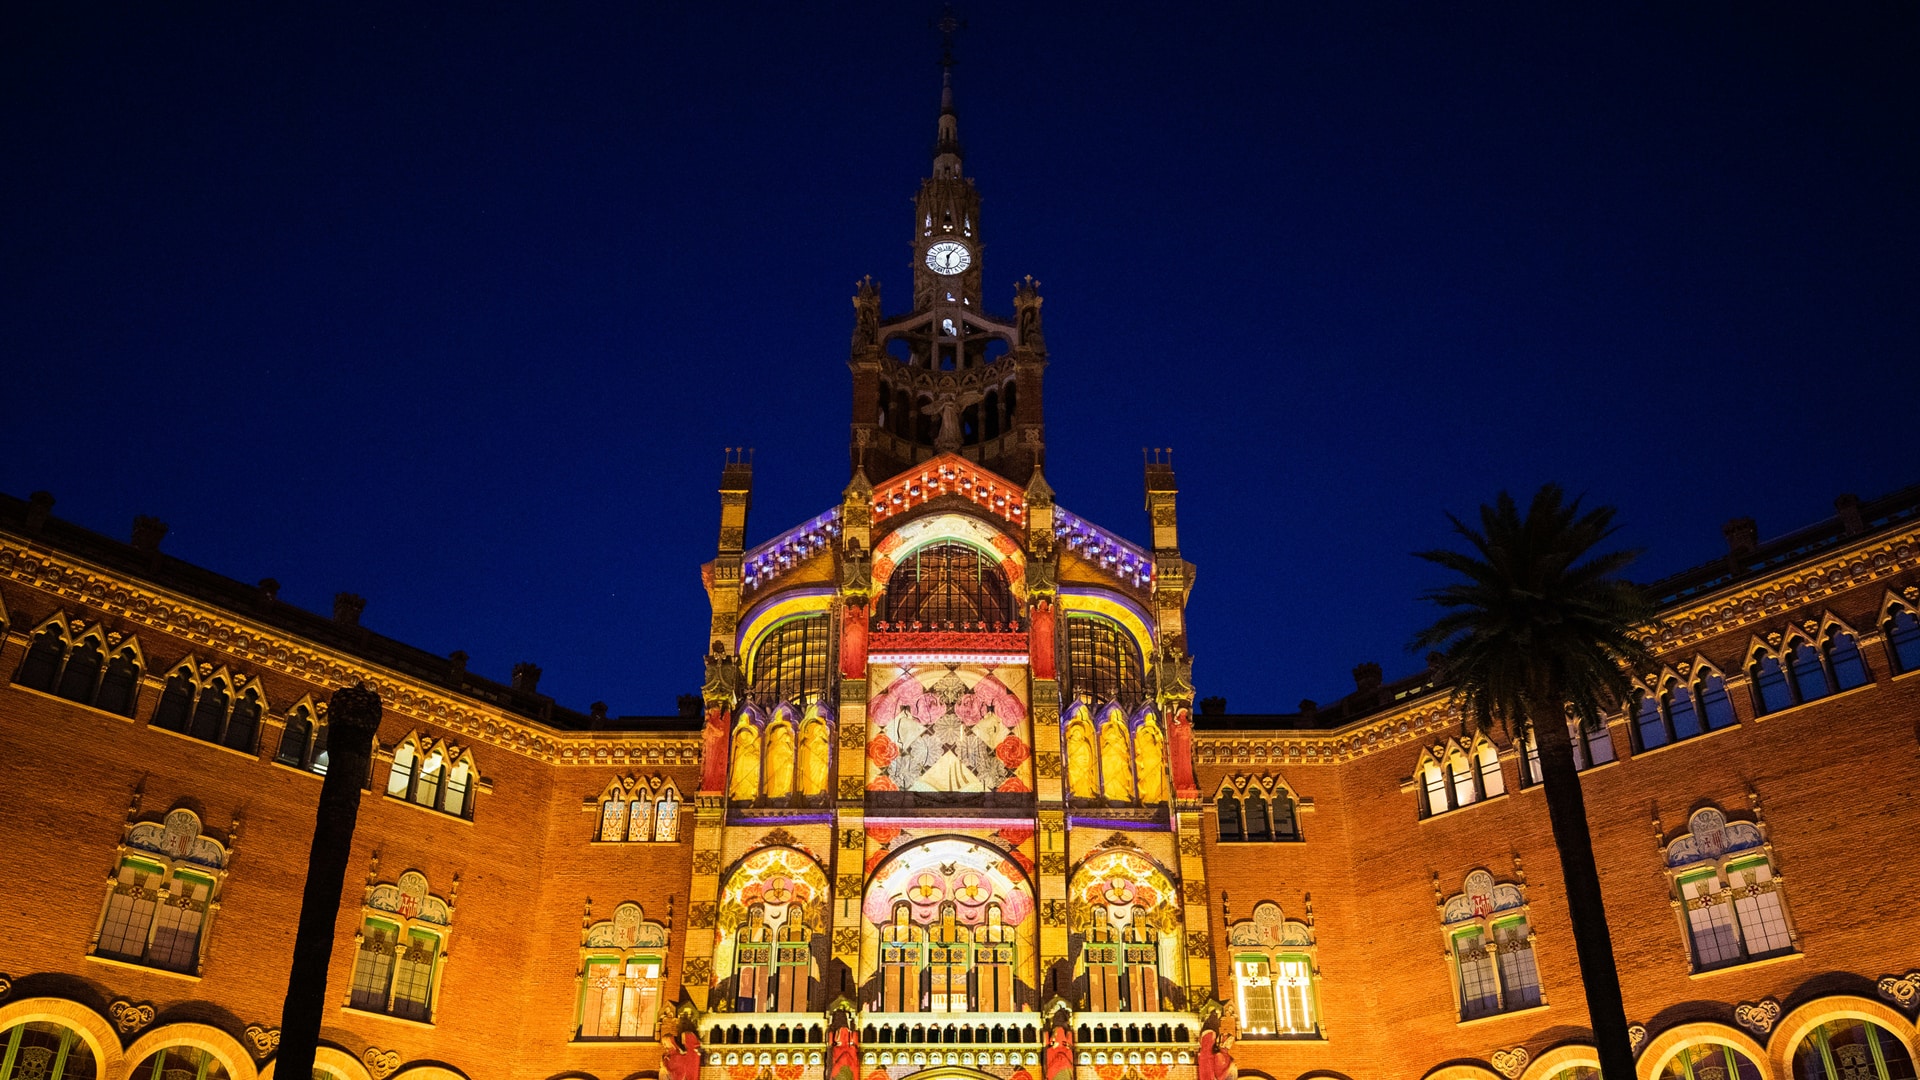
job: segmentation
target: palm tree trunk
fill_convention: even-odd
[[[1566,724],[1552,721],[1533,726],[1541,764],[1544,792],[1565,886],[1567,907],[1603,1080],[1635,1080],[1633,1056],[1616,965],[1597,872],[1581,785]]]
[[[368,775],[372,741],[383,712],[379,695],[361,685],[335,691],[328,708],[329,766],[321,792],[281,1025],[281,1040],[275,1072],[277,1077],[304,1080],[311,1078],[324,1009],[327,982],[345,875],[364,782]]]

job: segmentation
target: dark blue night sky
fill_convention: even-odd
[[[534,660],[563,705],[660,714],[697,686],[707,613],[696,568],[714,552],[722,446],[758,448],[751,544],[834,504],[847,478],[849,292],[864,272],[883,280],[891,313],[907,302],[911,197],[930,160],[939,78],[928,4],[570,5],[508,3],[282,11],[283,5],[11,5],[0,43],[0,354],[6,371],[0,491],[52,490],[58,515],[124,539],[137,512],[170,522],[167,552],[246,581],[278,577],[286,600],[324,612],[340,589],[367,596],[366,625],[505,679],[513,661]],[[1835,494],[1876,495],[1920,480],[1915,394],[1920,391],[1920,6],[1887,5],[1246,5],[1247,11],[983,2],[967,9],[955,81],[968,169],[983,192],[989,297],[1031,272],[1047,295],[1049,478],[1069,510],[1142,539],[1141,447],[1176,448],[1185,553],[1200,567],[1191,612],[1197,683],[1241,713],[1339,697],[1360,660],[1402,675],[1432,569],[1407,553],[1446,541],[1444,514],[1553,479],[1618,507],[1646,579],[1718,557],[1724,520],[1751,514],[1769,537],[1830,515]]]

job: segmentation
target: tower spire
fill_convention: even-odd
[[[962,148],[957,133],[957,114],[954,107],[952,81],[954,33],[965,26],[964,21],[956,17],[949,4],[936,24],[942,35],[942,86],[934,158],[933,177],[943,179],[958,179],[961,175]]]

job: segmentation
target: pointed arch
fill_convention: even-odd
[[[63,612],[57,612],[31,630],[29,647],[14,680],[19,685],[49,693],[54,692],[67,659],[72,643],[68,622]]]
[[[1099,769],[1090,710],[1085,704],[1077,702],[1068,709],[1065,731],[1068,788],[1070,796],[1077,799],[1093,799],[1099,795]]]
[[[1889,591],[1882,607],[1879,620],[1888,659],[1892,669],[1897,675],[1920,670],[1920,612],[1915,604],[1901,599]]]
[[[415,764],[419,755],[417,734],[411,732],[395,749],[388,777],[387,792],[389,796],[405,799],[410,797]]]
[[[220,667],[203,680],[186,731],[189,736],[203,741],[218,743],[225,728],[232,697],[233,677],[225,667]]]
[[[89,705],[94,703],[106,662],[108,648],[107,641],[100,624],[96,623],[75,637],[70,648],[55,691],[62,698]]]
[[[764,729],[762,736],[763,743],[762,760],[763,780],[762,793],[769,801],[784,802],[793,794],[797,754],[797,736],[794,709],[784,704],[775,709],[773,716]]]
[[[110,655],[100,681],[94,701],[96,707],[131,719],[136,710],[142,677],[148,667],[136,635],[130,636],[110,648]]]
[[[798,753],[798,789],[801,796],[809,801],[826,797],[831,787],[832,741],[827,713],[821,705],[813,703],[805,711],[800,730]]]
[[[751,803],[759,797],[761,782],[761,732],[758,712],[750,707],[741,710],[736,720],[731,739],[729,797],[732,801]]]
[[[149,726],[183,734],[187,731],[200,687],[197,662],[190,654],[171,668],[165,680],[159,701],[149,722]]]
[[[1144,805],[1157,805],[1165,802],[1168,797],[1166,741],[1156,715],[1150,707],[1141,711],[1134,733],[1135,761],[1138,800]]]
[[[1873,680],[1858,642],[1858,634],[1854,629],[1829,611],[1824,613],[1819,630],[1819,644],[1821,659],[1826,671],[1829,683],[1835,692],[1842,692],[1866,685]]]
[[[1782,645],[1781,655],[1792,689],[1796,703],[1803,703],[1819,699],[1833,693],[1833,687],[1818,644],[1815,640],[1799,630],[1787,633]]]
[[[1131,741],[1125,717],[1116,704],[1104,709],[1098,733],[1101,784],[1101,794],[1111,804],[1130,804],[1135,797]]]

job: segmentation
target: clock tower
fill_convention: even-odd
[[[888,477],[940,453],[954,452],[1022,485],[1044,459],[1040,380],[1046,363],[1038,284],[1029,277],[1015,284],[1012,315],[989,313],[982,295],[983,252],[979,193],[965,173],[953,92],[953,62],[950,45],[942,57],[942,87],[931,173],[922,183],[915,201],[911,249],[913,281],[912,310],[889,318],[882,313],[879,283],[863,278],[853,299],[856,315],[850,362],[853,374],[853,466],[873,479]]]

